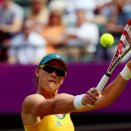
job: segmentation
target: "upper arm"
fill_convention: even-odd
[[[58,95],[53,99],[46,99],[42,96],[38,94],[33,95],[29,96],[25,99],[25,100],[23,104],[22,108],[24,115],[25,113],[28,114],[32,114],[34,116],[43,116],[41,117],[53,114],[63,113],[67,113],[71,112],[75,110],[73,102],[74,102],[74,96],[66,94],[62,94]]]
[[[16,31],[16,33],[20,31],[21,31],[24,17],[24,13],[22,9],[20,8],[15,11],[14,12],[14,17],[12,22],[13,23],[8,26],[8,27],[10,31],[11,32],[15,33]]]

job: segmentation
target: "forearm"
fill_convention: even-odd
[[[66,97],[68,96],[65,97],[65,96],[62,98],[56,98],[55,100],[55,104],[54,111],[56,114],[59,113],[65,113],[74,112],[76,110],[74,106],[74,100],[75,96]]]
[[[87,107],[83,109],[79,110],[82,111],[92,110],[98,108],[106,107],[112,104],[112,102],[114,102],[119,96],[122,92],[126,86],[127,82],[131,79],[131,59],[125,66],[118,76],[117,76],[115,80],[113,81],[106,87],[105,88],[102,93],[99,97],[98,101],[93,107],[89,109],[89,106],[87,109]]]
[[[74,111],[75,110],[74,103],[74,96],[70,95],[65,95],[65,94],[63,95],[62,94],[58,95],[56,98],[52,99],[49,99],[44,101],[37,105],[34,111],[35,114],[40,116],[44,116],[54,114],[65,113],[69,113]]]
[[[17,21],[12,24],[10,25],[2,25],[1,28],[2,31],[8,33],[16,33],[20,31],[21,31],[22,27],[22,22]]]
[[[123,26],[121,26],[111,23],[109,23],[109,25],[108,23],[106,27],[108,31],[114,32],[118,33],[116,32],[122,32],[123,30]]]
[[[9,26],[7,26],[8,30],[8,32],[15,33],[19,32],[20,30],[21,32],[22,26],[22,22],[21,24],[19,23]]]
[[[118,97],[126,86],[126,85],[129,79],[130,81],[131,77],[131,59],[125,66],[123,69],[114,81],[106,87],[102,94],[103,94],[103,95],[106,99],[106,103],[109,105]]]
[[[122,78],[123,77],[119,74],[116,79],[109,84],[104,90],[102,94],[103,96],[103,100],[105,104],[105,106],[107,106],[111,104],[113,104],[111,103],[117,99],[115,98],[119,98],[118,97],[122,92],[126,86],[126,85],[128,81]]]
[[[88,107],[88,106],[82,109],[78,110],[80,112],[92,110],[100,108],[106,107],[112,104],[112,102],[113,102],[117,99],[124,89],[128,81],[122,78],[123,77],[119,74],[116,79],[109,84],[103,91],[98,100],[98,101],[92,108]]]

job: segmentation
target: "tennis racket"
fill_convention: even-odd
[[[131,50],[131,17],[130,19],[127,23],[121,36],[117,49],[113,58],[112,61],[111,61],[109,66],[106,72],[101,79],[96,88],[101,92],[105,86],[109,79],[109,78],[114,70],[115,68],[123,57]]]

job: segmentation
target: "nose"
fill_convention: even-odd
[[[57,76],[56,71],[54,71],[50,74],[54,77]]]

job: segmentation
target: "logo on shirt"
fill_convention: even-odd
[[[55,114],[56,117],[60,119],[64,119],[65,118],[65,114]]]
[[[64,126],[59,122],[61,121],[57,121],[56,126]]]

